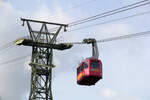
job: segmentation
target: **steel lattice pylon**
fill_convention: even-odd
[[[53,49],[64,50],[64,49],[68,49],[72,47],[72,45],[64,44],[56,44],[56,39],[58,35],[58,34],[63,27],[65,31],[67,26],[68,25],[63,24],[53,23],[48,22],[40,21],[25,19],[21,19],[23,22],[23,26],[26,21],[27,26],[29,30],[30,36],[26,38],[21,38],[15,41],[17,45],[32,46],[32,56],[30,64],[32,70],[31,75],[31,83],[29,100],[53,100],[52,95],[51,87],[52,75],[52,69],[54,66],[52,62],[53,62]],[[36,31],[32,29],[31,24],[32,23],[37,23],[42,24],[40,31]],[[58,27],[55,32],[51,33],[50,33],[48,29],[47,24],[52,25],[54,25]]]

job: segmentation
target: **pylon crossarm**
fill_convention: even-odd
[[[50,22],[42,21],[34,20],[22,18],[20,19],[24,22],[23,23],[26,21],[28,21],[38,23],[44,23],[54,25],[67,27],[69,26],[67,24],[63,24]]]
[[[14,43],[16,45],[20,45],[29,46],[33,46],[45,48],[48,48],[60,50],[70,49],[73,45],[71,44],[61,44],[63,43],[57,44],[52,44],[40,42],[35,42],[29,39],[19,38],[21,39],[17,39]]]

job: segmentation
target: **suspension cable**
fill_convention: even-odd
[[[93,27],[105,24],[118,21],[131,18],[139,16],[144,16],[142,15],[150,14],[150,11],[145,11],[147,12],[138,13],[128,16],[123,17],[110,20],[99,23],[89,25],[81,27],[67,31],[68,32],[77,31],[78,30],[85,29],[91,27]]]
[[[80,20],[70,23],[69,24],[70,28],[72,26],[74,26],[85,23],[91,21],[102,18],[116,14],[126,11],[140,7],[146,5],[150,4],[150,2],[146,2],[149,0],[146,0],[139,2],[129,5],[123,7],[113,10],[103,13],[95,15],[95,16],[90,17]]]
[[[8,43],[7,43],[1,46],[0,47],[0,51],[2,51],[13,47],[13,41]]]
[[[125,39],[137,37],[148,35],[150,35],[150,31],[143,31],[145,32],[141,32],[132,34],[124,35],[116,37],[107,38],[105,39],[97,40],[98,43],[107,42],[112,41]],[[66,44],[86,44],[83,42],[65,42],[67,43],[63,43]]]
[[[83,19],[72,22],[68,24],[69,26],[70,27],[78,25],[89,22],[89,21],[93,21],[98,19],[107,17],[113,15],[123,12],[133,9],[144,6],[150,4],[149,0],[142,0],[144,1],[140,1],[129,5],[118,8],[113,10],[98,14],[94,16],[93,16]],[[52,32],[57,31],[55,30],[59,27],[56,27],[49,30]]]

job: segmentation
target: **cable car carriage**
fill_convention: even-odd
[[[98,49],[97,47],[97,43],[95,39],[84,39],[83,42],[88,44],[92,43],[92,57],[88,58],[87,58],[82,62],[80,63],[77,69],[77,83],[80,85],[86,85],[90,86],[91,85],[95,85],[95,83],[101,79],[102,79],[102,62],[98,59],[99,55]]]

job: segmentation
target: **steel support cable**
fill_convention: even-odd
[[[83,19],[72,22],[68,24],[69,26],[70,27],[85,23],[91,21],[102,18],[106,17],[119,13],[133,9],[140,7],[145,5],[150,4],[150,2],[147,2],[150,0],[142,0],[144,1],[137,2],[133,4],[132,4],[122,7],[109,11],[95,15],[96,16],[93,16]],[[55,27],[55,28],[50,29],[50,32],[56,31],[55,30],[59,27]]]
[[[83,29],[96,26],[109,23],[119,21],[124,19],[128,19],[133,17],[147,15],[145,14],[150,14],[150,11],[145,11],[145,12],[133,14],[133,15],[123,17],[119,18],[106,21],[99,23],[89,25],[78,28],[67,31],[68,32],[70,32]],[[62,32],[60,33],[65,33],[63,32]]]
[[[7,43],[1,46],[0,49],[0,50],[4,48],[8,47],[12,45],[12,42],[8,42],[10,43]]]
[[[139,13],[132,15],[119,18],[106,21],[99,23],[89,25],[78,28],[67,31],[68,32],[70,32],[83,29],[91,27],[98,26],[100,25],[109,23],[118,21],[131,18],[138,16],[142,16],[148,14],[150,14],[150,11],[146,11],[146,12]]]
[[[0,66],[5,65],[10,63],[24,59],[27,57],[31,56],[29,54],[24,56],[23,56],[12,59],[1,63],[0,62]],[[0,67],[0,68],[1,68],[2,67]]]
[[[142,32],[131,34],[129,34],[121,36],[109,38],[98,40],[96,41],[99,42],[107,42],[117,40],[131,38],[140,36],[149,35],[150,33],[150,31],[144,31],[146,32]],[[84,44],[86,43],[80,42],[65,42],[62,44]],[[61,44],[61,43],[60,42],[60,44]]]
[[[68,23],[73,25],[74,24],[75,24],[85,21],[95,18],[99,17],[100,16],[104,15],[118,11],[124,9],[126,9],[133,6],[137,6],[137,4],[139,4],[147,2],[149,0],[145,0],[132,4],[122,7],[109,11],[95,15],[96,16],[92,16],[84,19],[82,19],[74,22]]]
[[[147,15],[145,14],[150,14],[150,11],[146,11],[146,12],[139,13],[132,15],[119,18],[106,21],[99,23],[89,25],[78,28],[67,31],[68,32],[77,31],[78,30],[85,29],[90,27],[94,27],[100,25],[109,23],[119,21],[124,19],[128,19],[133,17]],[[62,32],[60,33],[65,33],[63,32]]]
[[[104,14],[101,16],[93,17],[82,20],[76,21],[78,22],[69,23],[69,27],[75,26],[81,24],[91,21],[95,20],[106,17],[116,14],[126,11],[140,7],[145,5],[150,4],[150,2],[149,2],[142,4],[138,5],[128,8],[121,10],[118,11],[118,9],[115,13],[114,11],[110,13],[106,14]]]
[[[117,37],[113,37],[111,38],[98,40],[97,42],[107,42],[112,41],[126,39],[131,38],[135,37],[133,38],[146,35],[150,35],[150,31],[146,31],[144,32],[143,32],[132,34],[125,35]]]
[[[141,32],[137,33],[124,35],[116,37],[107,38],[105,39],[97,40],[98,43],[106,42],[118,40],[126,39],[131,38],[138,37],[146,35],[150,35],[150,31],[144,31],[146,32]],[[67,43],[63,43],[66,44],[87,44],[83,42],[65,42]]]
[[[13,45],[0,51],[0,54],[3,54],[9,50],[14,47]]]
[[[10,48],[13,47],[13,42],[8,42],[10,43],[7,43],[3,45],[0,47],[0,51],[2,51]]]
[[[109,13],[120,10],[125,8],[139,4],[145,2],[149,1],[147,0],[142,0],[144,1],[140,1],[129,5],[118,8],[113,10],[102,13],[98,14],[94,16],[93,16],[83,19],[73,22],[69,23],[71,24],[78,23],[78,22],[86,20],[99,16]]]

